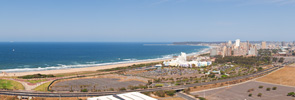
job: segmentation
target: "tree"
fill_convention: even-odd
[[[155,94],[156,95],[160,97],[165,97],[165,92],[163,91],[156,91]]]
[[[262,67],[258,67],[257,69],[258,71],[262,71],[264,69]]]
[[[199,100],[207,100],[207,99],[203,97],[199,97]]]
[[[282,57],[281,57],[278,62],[283,63],[284,62],[284,58]]]
[[[251,94],[247,95],[250,97],[253,95]]]
[[[126,88],[124,86],[123,88],[119,88],[119,91],[126,91]]]
[[[269,91],[272,89],[270,88],[265,89],[268,91]]]
[[[262,93],[258,93],[258,95],[256,96],[261,97],[262,95]]]
[[[88,90],[86,89],[82,89],[81,92],[88,92]]]
[[[276,90],[277,88],[278,87],[273,87],[272,90]]]
[[[114,89],[112,88],[108,89],[111,91],[114,91]]]
[[[176,92],[175,90],[171,90],[169,91],[165,91],[166,94],[170,96],[174,96]]]
[[[260,89],[264,87],[263,86],[259,86]]]
[[[289,96],[294,96],[295,94],[294,92],[290,92],[286,95]]]

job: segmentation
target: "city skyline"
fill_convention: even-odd
[[[67,1],[52,0],[48,1],[0,1],[0,11],[1,15],[0,19],[0,23],[1,42],[15,41],[18,42],[171,42],[194,41],[226,41],[238,38],[242,40],[257,41],[293,41],[294,33],[295,30],[293,25],[295,16],[293,12],[295,5],[294,1],[290,0],[234,0],[145,0],[136,1],[132,0],[121,0],[99,1],[91,0],[86,2],[75,0]]]

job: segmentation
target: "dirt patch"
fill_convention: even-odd
[[[293,77],[295,74],[295,67],[293,66],[287,66],[283,68],[282,68],[277,71],[272,73],[260,78],[256,79],[256,81],[266,82],[270,83],[279,84],[293,86],[295,86],[295,78]]]

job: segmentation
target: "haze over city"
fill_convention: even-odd
[[[11,41],[22,42],[169,42],[192,41],[223,41],[234,40],[238,38],[242,40],[259,41],[293,41],[295,36],[294,32],[295,14],[294,12],[295,4],[294,0],[88,0],[87,2],[79,0],[25,0],[17,2],[13,0],[2,0],[0,3],[0,35],[1,33],[0,41],[5,42]]]

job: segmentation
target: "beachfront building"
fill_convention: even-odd
[[[187,58],[185,53],[182,52],[180,56],[179,56],[175,59],[168,61],[163,62],[163,65],[166,66],[171,66],[186,67],[197,67],[208,66],[212,64],[212,62],[211,62],[210,58],[206,57],[201,57],[195,58],[195,59],[191,61],[187,61],[187,59],[185,58]]]

